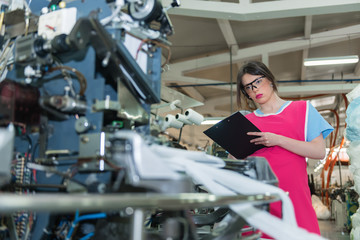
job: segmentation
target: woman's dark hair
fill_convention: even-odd
[[[272,83],[274,91],[278,92],[277,91],[277,88],[274,75],[272,73],[264,63],[257,61],[251,61],[242,66],[239,71],[237,77],[237,103],[238,107],[241,107],[241,93],[242,93],[248,98],[249,98],[248,94],[245,92],[244,87],[242,83],[242,79],[245,74],[256,75],[260,75],[265,77]]]

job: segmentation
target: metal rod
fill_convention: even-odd
[[[13,216],[11,215],[7,216],[5,216],[6,226],[7,224],[9,232],[10,238],[12,240],[19,240],[18,233],[17,235],[16,227]]]
[[[112,210],[123,209],[129,207],[135,208],[152,209],[161,208],[167,210],[179,210],[189,208],[224,206],[232,204],[258,203],[268,203],[281,200],[277,194],[238,195],[230,196],[219,196],[210,194],[196,193],[166,194],[129,193],[123,194],[72,194],[60,193],[52,194],[46,193],[42,194],[28,195],[4,194],[0,194],[0,213],[9,213],[24,210],[43,212],[72,212],[78,210],[83,212]]]
[[[135,209],[133,213],[132,220],[132,240],[142,240],[146,239],[143,237],[145,236],[144,231],[144,223],[145,215],[143,210],[141,209]]]
[[[338,156],[337,156],[339,168],[339,174],[340,188],[342,188],[343,187],[342,180],[341,166],[341,162],[340,155],[339,156],[340,150],[337,154]]]
[[[27,184],[15,183],[14,186],[16,187],[32,189],[43,188],[54,188],[62,190],[66,190],[66,186],[65,185],[55,184]]]
[[[316,79],[314,80],[279,80],[275,82],[280,83],[300,83],[319,82],[353,82],[360,81],[360,79],[322,79],[318,80]],[[232,83],[227,82],[223,82],[225,83],[216,83],[198,84],[193,84],[175,85],[169,85],[166,87],[173,88],[191,87],[208,86],[229,85],[237,84],[235,83],[237,82],[230,82]]]
[[[233,77],[232,70],[233,72],[232,65],[233,65],[232,60],[232,45],[230,45],[230,51],[229,49],[230,59],[230,106],[231,104],[230,108],[230,112],[232,115],[233,111]]]

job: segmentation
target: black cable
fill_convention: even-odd
[[[37,141],[32,150],[32,153],[30,161],[33,162],[34,162],[35,155],[36,151],[39,146],[39,141]]]
[[[57,5],[63,0],[51,0],[49,4],[48,3],[48,8],[49,8],[53,5]]]
[[[30,134],[27,134],[23,135],[20,137],[28,141],[29,145],[28,143],[28,148],[26,156],[26,161],[27,163],[29,159],[29,155],[32,154],[32,140],[29,135]]]

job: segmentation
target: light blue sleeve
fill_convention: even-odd
[[[310,142],[311,141],[322,133],[324,140],[334,129],[321,115],[312,105],[308,100],[307,102],[308,111],[307,132],[307,136],[306,141]]]

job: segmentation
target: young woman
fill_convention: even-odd
[[[278,178],[280,188],[289,193],[289,196],[293,203],[298,226],[304,228],[310,232],[320,234],[317,218],[311,202],[311,195],[308,183],[306,158],[319,159],[323,159],[326,155],[324,138],[330,134],[333,129],[309,102],[305,101],[285,101],[278,96],[274,77],[270,70],[262,62],[249,62],[242,67],[239,72],[237,78],[237,103],[240,108],[241,94],[243,94],[249,99],[257,103],[258,109],[246,116],[249,120],[261,130],[261,132],[249,132],[248,135],[258,136],[250,142],[267,146],[255,152],[252,156],[258,156],[265,157],[268,161],[272,169]],[[270,212],[275,215],[281,218],[281,202],[270,204]]]

